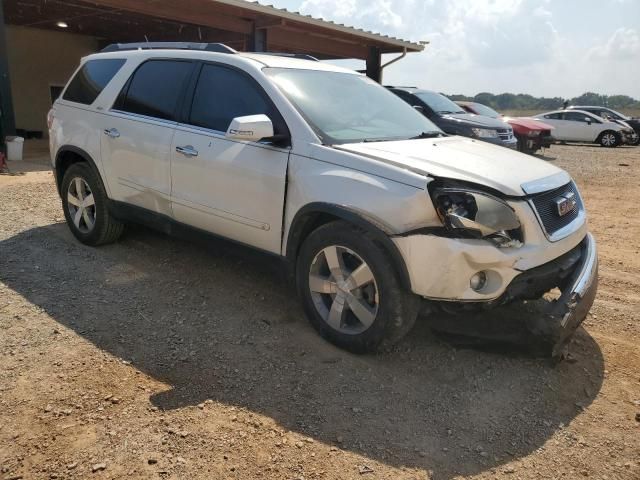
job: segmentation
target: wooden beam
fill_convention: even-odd
[[[177,2],[163,0],[90,0],[90,3],[114,8],[169,20],[210,27],[250,35],[253,31],[253,22],[241,18],[223,15],[216,3],[190,0],[184,0]]]
[[[369,47],[369,54],[366,60],[366,75],[370,78],[379,83],[381,83],[382,79],[381,56],[381,52],[379,48],[375,47]]]
[[[256,29],[267,29],[275,27],[282,27],[286,26],[286,22],[284,19],[275,17],[259,17],[254,22]]]
[[[286,31],[280,28],[274,28],[269,30],[269,45],[272,50],[274,45],[283,46],[299,53],[305,53],[311,51],[321,53],[333,58],[348,58],[367,59],[369,52],[367,48],[362,46],[341,42],[335,39],[330,39],[316,36],[312,34],[290,31]]]

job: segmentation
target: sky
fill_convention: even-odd
[[[384,71],[384,84],[417,86],[447,93],[473,95],[480,92],[503,93],[526,93],[536,96],[571,98],[587,91],[610,95],[624,93],[640,100],[640,0],[269,0],[262,3],[413,41],[430,40],[424,52],[411,54]],[[363,63],[344,61],[338,64],[360,69]],[[383,61],[393,58],[390,54]]]

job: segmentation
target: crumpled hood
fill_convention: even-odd
[[[376,160],[435,177],[450,178],[484,185],[511,196],[521,196],[525,194],[521,185],[557,175],[564,184],[570,182],[570,176],[562,170],[542,160],[502,147],[463,137],[454,136],[441,138],[336,145],[334,148],[358,154]]]

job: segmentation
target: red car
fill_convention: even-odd
[[[517,146],[518,150],[524,153],[532,154],[541,148],[548,148],[553,143],[554,139],[551,134],[554,127],[534,119],[519,117],[505,117],[489,107],[480,103],[472,102],[458,101],[457,104],[467,112],[479,115],[500,119],[512,126],[515,135],[518,141]]]

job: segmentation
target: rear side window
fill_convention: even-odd
[[[193,67],[193,62],[167,60],[152,60],[144,63],[138,68],[125,86],[116,104],[117,109],[126,112],[167,120],[176,120],[176,110]]]
[[[587,117],[584,113],[576,112],[566,112],[564,115],[564,120],[581,122],[585,123],[587,122],[586,118],[588,118],[593,121],[594,120],[589,117]]]
[[[237,117],[260,114],[265,114],[272,120],[275,134],[285,134],[287,129],[283,119],[257,83],[246,75],[233,69],[208,64],[204,64],[194,94],[190,118],[190,124],[217,131],[226,132],[232,120]]]
[[[63,99],[73,102],[89,105],[93,103],[98,96],[125,63],[125,59],[99,59],[87,61],[70,82],[64,94]]]
[[[544,118],[557,120],[561,120],[562,118],[562,113],[554,113],[550,114],[544,115]]]

